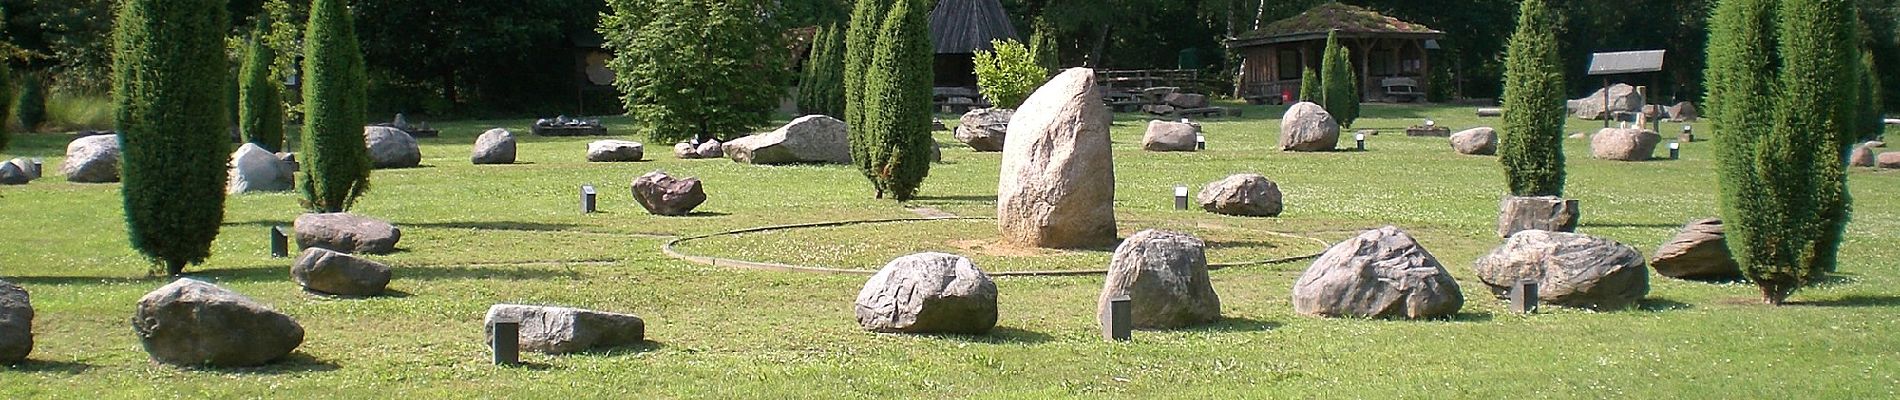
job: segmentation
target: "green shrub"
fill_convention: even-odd
[[[299,179],[299,188],[305,209],[322,212],[346,212],[368,188],[372,165],[366,148],[364,132],[367,87],[363,55],[358,46],[346,0],[312,0],[309,27],[305,30],[302,97],[305,113],[305,124],[301,135],[299,159],[303,172]]]
[[[1872,51],[1862,51],[1860,62],[1860,80],[1858,84],[1859,114],[1856,120],[1861,123],[1860,128],[1856,132],[1858,136],[1849,141],[1850,145],[1854,142],[1869,140],[1874,140],[1883,136],[1885,128],[1883,117],[1884,106],[1880,84],[1881,80]]]
[[[18,100],[15,104],[15,115],[25,132],[34,132],[40,130],[47,121],[47,94],[44,82],[44,77],[37,73],[28,72],[21,79],[22,86]]]
[[[928,14],[930,9],[928,0],[898,0],[891,7],[879,34],[872,61],[866,70],[865,107],[863,138],[871,140],[870,167],[866,172],[881,197],[887,192],[900,202],[914,198],[930,168],[930,155],[934,142],[930,134],[934,51],[929,36]],[[1028,62],[1027,50],[1019,52],[1020,61]]]
[[[240,132],[246,142],[254,143],[271,152],[281,151],[284,143],[284,115],[280,89],[276,80],[271,78],[271,65],[276,55],[263,41],[261,35],[268,31],[267,24],[260,22],[251,39],[246,41],[247,46],[240,75],[241,79],[238,85],[241,107],[238,112]]]
[[[646,2],[652,17],[609,65],[617,77],[615,84],[623,94],[622,100],[640,131],[653,141],[667,143],[695,138],[721,138],[744,134],[768,122],[778,106],[788,79],[784,39],[778,23],[761,20],[761,16],[774,14],[776,2],[768,0],[721,1],[705,0],[661,0]],[[642,0],[613,0],[608,3],[618,12],[637,8],[630,4]]]
[[[210,254],[210,247],[222,223],[226,179],[225,166],[229,145],[226,135],[229,118],[225,107],[226,87],[231,82],[223,37],[228,18],[224,0],[128,0],[119,7],[114,35],[113,101],[118,105],[115,121],[121,133],[124,213],[132,246],[150,259],[163,264],[168,274],[179,275],[187,264],[202,263]]]
[[[1322,102],[1322,82],[1320,77],[1314,69],[1308,67],[1302,69],[1302,77],[1298,101],[1303,102]]]
[[[799,102],[802,112],[807,115],[814,114],[828,115],[839,118],[843,118],[843,88],[842,71],[844,63],[844,26],[839,23],[833,23],[821,29],[814,42],[814,46],[805,64],[805,73],[800,83]]]
[[[1779,211],[1790,218],[1789,225],[1805,230],[1806,237],[1789,242],[1808,243],[1809,248],[1795,247],[1802,254],[1797,263],[1755,270],[1750,276],[1763,291],[1765,302],[1778,304],[1796,290],[1832,270],[1851,210],[1844,156],[1858,134],[1856,98],[1860,81],[1852,77],[1860,76],[1860,60],[1856,50],[1855,11],[1851,3],[1833,0],[1786,0],[1778,14],[1779,50],[1782,65],[1779,80],[1780,93],[1773,134],[1761,144],[1762,159],[1776,159],[1787,163],[1759,168],[1772,186],[1770,195],[1787,206]]]
[[[1564,183],[1563,126],[1566,112],[1564,78],[1560,61],[1556,32],[1560,27],[1557,17],[1545,0],[1526,0],[1521,3],[1516,29],[1509,42],[1505,60],[1505,91],[1502,105],[1506,110],[1498,150],[1499,160],[1503,164],[1511,193],[1516,196],[1561,196]]]
[[[872,59],[879,30],[888,11],[889,4],[881,1],[857,1],[852,12],[849,27],[846,33],[844,81],[845,97],[845,121],[852,130],[853,158],[860,168],[869,171],[868,148],[860,145],[859,136],[865,112],[865,86],[866,72]]]
[[[1360,101],[1356,75],[1353,69],[1349,50],[1337,42],[1336,32],[1329,33],[1320,73],[1322,100],[1320,104],[1329,112],[1342,128],[1350,128],[1358,116]]]
[[[12,73],[3,60],[0,60],[0,151],[5,151],[8,147],[12,133],[5,123],[9,119],[12,109],[11,104],[14,98],[11,94],[13,87]],[[5,14],[0,14],[1,18]]]
[[[993,51],[978,50],[974,55],[975,71],[982,94],[997,107],[1012,109],[1019,107],[1035,89],[1049,79],[1049,71],[1036,64],[1030,51],[1014,40],[992,40]]]

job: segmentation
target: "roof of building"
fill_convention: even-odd
[[[950,54],[973,53],[979,50],[993,50],[991,41],[997,39],[1008,39],[1021,40],[1007,14],[998,0],[940,0],[929,16],[932,41],[936,54]]]
[[[1435,39],[1443,36],[1443,32],[1432,29],[1424,25],[1394,18],[1366,8],[1333,2],[1329,2],[1314,7],[1293,17],[1276,21],[1228,41],[1228,47],[1235,47],[1323,39],[1331,32],[1338,31],[1341,37],[1398,37],[1424,39]]]
[[[1664,63],[1665,50],[1648,50],[1644,51],[1634,51],[1594,53],[1586,75],[1609,75],[1633,73],[1654,72],[1661,71]]]

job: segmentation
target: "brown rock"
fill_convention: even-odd
[[[1727,280],[1742,277],[1741,270],[1726,244],[1722,222],[1718,219],[1711,218],[1691,222],[1676,236],[1657,250],[1650,262],[1658,274],[1668,277],[1686,279]]]
[[[1255,174],[1237,174],[1208,184],[1197,194],[1197,200],[1204,210],[1218,214],[1248,216],[1263,216],[1270,217],[1279,215],[1283,209],[1282,193],[1276,183],[1263,176]]]
[[[1450,142],[1453,149],[1459,154],[1474,155],[1491,155],[1495,154],[1498,138],[1493,128],[1485,127],[1479,127],[1462,131],[1451,135]]]
[[[1876,166],[1880,168],[1889,169],[1900,169],[1900,152],[1884,152],[1876,155]]]
[[[1149,151],[1196,151],[1197,128],[1191,124],[1179,122],[1151,120],[1143,137],[1143,149]]]
[[[1650,159],[1662,137],[1655,132],[1637,128],[1604,128],[1591,137],[1591,149],[1593,157],[1600,159],[1622,161],[1645,161]]]
[[[1507,238],[1518,232],[1528,230],[1540,230],[1564,232],[1574,231],[1579,220],[1578,202],[1573,199],[1564,199],[1552,196],[1524,197],[1510,196],[1501,200],[1498,227],[1498,236]]]

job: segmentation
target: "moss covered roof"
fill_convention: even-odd
[[[1329,2],[1315,7],[1293,17],[1273,22],[1261,28],[1242,35],[1242,39],[1266,38],[1328,32],[1336,30],[1346,33],[1421,33],[1426,34],[1441,33],[1421,24],[1413,23],[1394,18],[1365,8],[1333,2]]]

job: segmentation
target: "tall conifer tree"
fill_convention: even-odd
[[[223,0],[128,0],[119,7],[113,36],[114,62],[113,99],[117,107],[114,117],[122,147],[122,196],[131,245],[173,275],[182,273],[186,265],[204,262],[222,223],[226,179],[225,164],[229,146],[225,133],[229,119],[226,103],[226,85],[232,84],[223,39],[228,17]]]
[[[1504,118],[1498,150],[1499,158],[1504,167],[1510,192],[1516,196],[1561,196],[1564,184],[1563,127],[1565,113],[1564,78],[1560,61],[1556,33],[1560,26],[1557,16],[1546,0],[1524,0],[1520,5],[1516,29],[1509,41],[1505,61]]]

